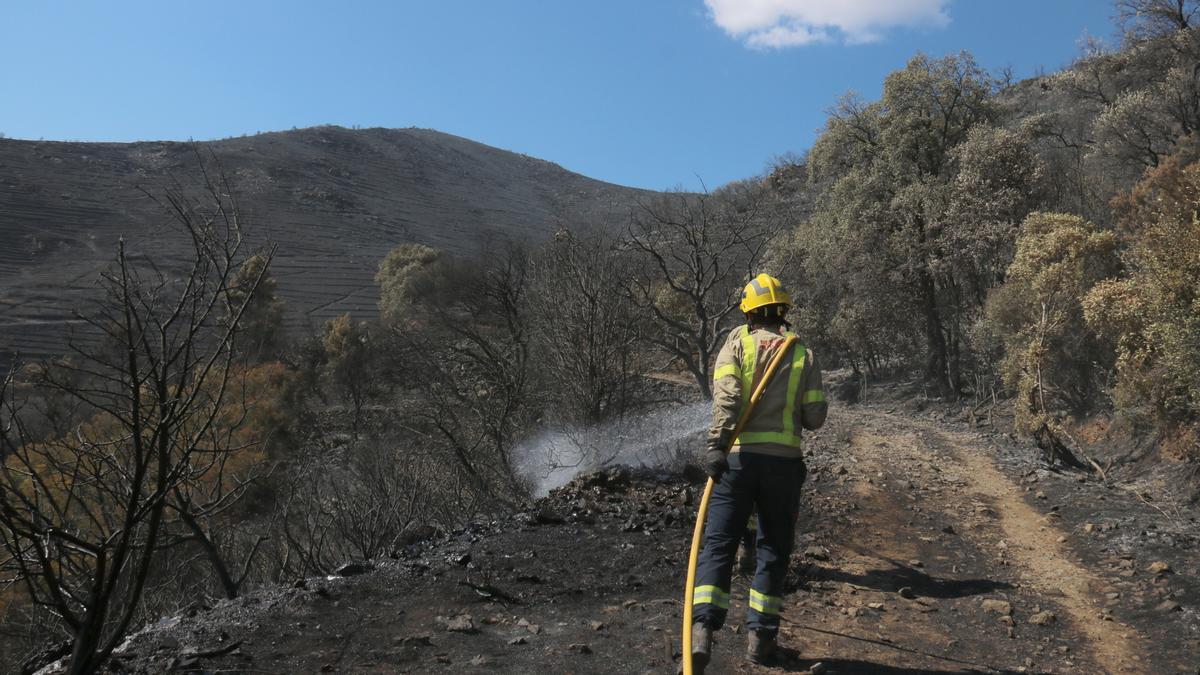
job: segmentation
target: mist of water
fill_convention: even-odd
[[[657,409],[643,413],[628,415],[622,419],[587,428],[546,430],[522,442],[512,453],[518,471],[531,484],[533,495],[539,497],[565,484],[581,472],[613,465],[668,467],[678,464],[699,451],[703,432],[711,422],[711,404],[706,401],[687,405]]]

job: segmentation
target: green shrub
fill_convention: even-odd
[[[1022,222],[1017,241],[1017,251],[1004,283],[989,295],[981,328],[975,332],[979,350],[988,350],[988,343],[1002,345],[1004,355],[999,369],[1005,385],[1018,394],[1017,427],[1030,432],[1046,421],[1063,413],[1077,415],[1087,413],[1101,397],[1112,353],[1087,327],[1080,300],[1089,290],[1119,270],[1118,241],[1114,234],[1071,214],[1032,213]]]

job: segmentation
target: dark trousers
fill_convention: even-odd
[[[732,568],[737,548],[751,513],[758,510],[757,567],[751,586],[747,624],[748,628],[773,633],[778,630],[784,583],[793,543],[801,487],[807,474],[802,459],[788,459],[745,452],[729,454],[729,468],[715,485],[710,501],[702,549],[698,561],[696,584],[693,594],[694,620],[717,630],[723,625],[728,610]]]

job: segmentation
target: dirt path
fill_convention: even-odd
[[[1134,630],[1120,627],[1103,615],[1103,581],[1078,562],[1069,558],[1070,552],[1063,546],[1064,532],[1042,514],[1026,504],[1020,492],[977,447],[977,443],[962,433],[935,432],[941,441],[949,443],[961,464],[955,468],[966,476],[973,492],[990,499],[1000,517],[1000,524],[1023,584],[1052,599],[1068,613],[1072,624],[1086,636],[1086,648],[1095,662],[1118,672],[1133,672],[1139,668],[1140,655],[1149,653],[1152,645]]]
[[[1196,672],[1195,652],[1182,645],[1158,645],[1112,610],[1120,595],[1080,552],[1086,545],[1041,491],[1033,491],[1010,466],[1000,466],[994,444],[979,433],[955,430],[943,423],[861,407],[835,421],[819,438],[810,463],[814,469],[809,546],[800,548],[811,562],[800,574],[783,634],[798,646],[801,667],[820,660],[839,672],[1020,671],[1053,672]],[[1079,477],[1064,476],[1061,482],[1083,490]],[[1031,466],[1036,455],[1026,452]]]

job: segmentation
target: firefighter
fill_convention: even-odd
[[[708,435],[702,466],[714,482],[693,596],[695,610],[692,628],[693,666],[701,673],[710,659],[713,633],[723,625],[727,614],[734,557],[752,512],[757,514],[756,565],[749,594],[747,624],[749,638],[746,658],[755,663],[769,662],[775,654],[783,589],[798,513],[800,489],[807,475],[802,455],[801,429],[815,430],[824,423],[827,411],[819,364],[811,350],[794,340],[737,438],[731,438],[740,415],[765,368],[791,334],[785,315],[793,303],[777,278],[761,273],[745,287],[740,306],[748,322],[730,333],[717,358],[714,373],[713,424]]]

